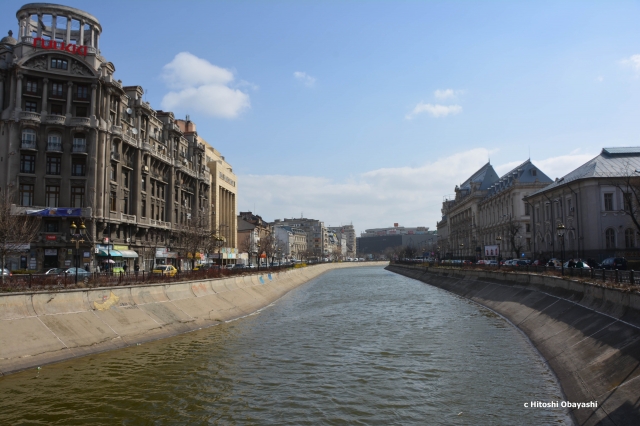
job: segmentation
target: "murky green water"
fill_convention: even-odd
[[[523,402],[561,400],[561,394],[553,375],[520,333],[490,311],[438,289],[379,268],[369,267],[332,271],[304,285],[256,315],[208,329],[165,340],[43,367],[0,379],[0,424],[92,424],[96,425],[181,424],[291,424],[374,425],[443,424],[570,424],[570,419],[562,409],[524,409]]]

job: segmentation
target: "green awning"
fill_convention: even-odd
[[[106,256],[115,257],[123,257],[122,253],[119,252],[121,251],[114,250],[106,251],[108,250],[99,249],[97,256],[101,256],[108,257]]]

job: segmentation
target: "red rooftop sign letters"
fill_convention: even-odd
[[[66,44],[63,42],[57,42],[53,40],[46,40],[42,38],[38,37],[33,39],[33,47],[40,47],[46,49],[65,51],[69,53],[85,56],[87,55],[87,46],[79,46],[75,44]]]

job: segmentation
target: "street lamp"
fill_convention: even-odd
[[[462,242],[460,245],[460,256],[462,262],[463,253],[464,245]]]
[[[220,254],[220,249],[225,242],[225,238],[218,235],[217,234],[214,238],[214,244],[215,246],[218,250],[218,256],[220,259],[220,265],[222,265],[222,260]]]
[[[557,227],[557,235],[561,240],[561,259],[562,267],[561,265],[562,275],[564,275],[564,243],[565,227],[561,222]]]
[[[496,242],[498,246],[498,251],[497,255],[498,259],[498,266],[500,269],[500,265],[501,255],[500,246],[502,239],[501,235],[496,237]]]
[[[78,280],[78,256],[79,244],[84,242],[84,237],[86,232],[86,228],[83,221],[82,223],[81,221],[79,229],[76,225],[74,221],[70,226],[70,233],[72,237],[69,242],[75,243],[76,247],[75,256],[75,283],[77,286]]]

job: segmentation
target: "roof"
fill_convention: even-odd
[[[500,179],[490,186],[486,198],[490,197],[510,187],[517,182],[518,183],[551,183],[554,181],[545,174],[528,159],[527,160],[503,175]]]
[[[473,174],[464,182],[460,185],[460,189],[466,189],[470,190],[471,182],[480,182],[481,184],[479,189],[484,190],[488,188],[492,183],[499,179],[497,174],[489,162],[488,162],[477,171]]]
[[[640,147],[616,147],[612,148],[603,148],[600,154],[576,169],[547,186],[531,194],[531,196],[553,189],[557,187],[580,179],[597,178],[623,177],[640,170]]]

